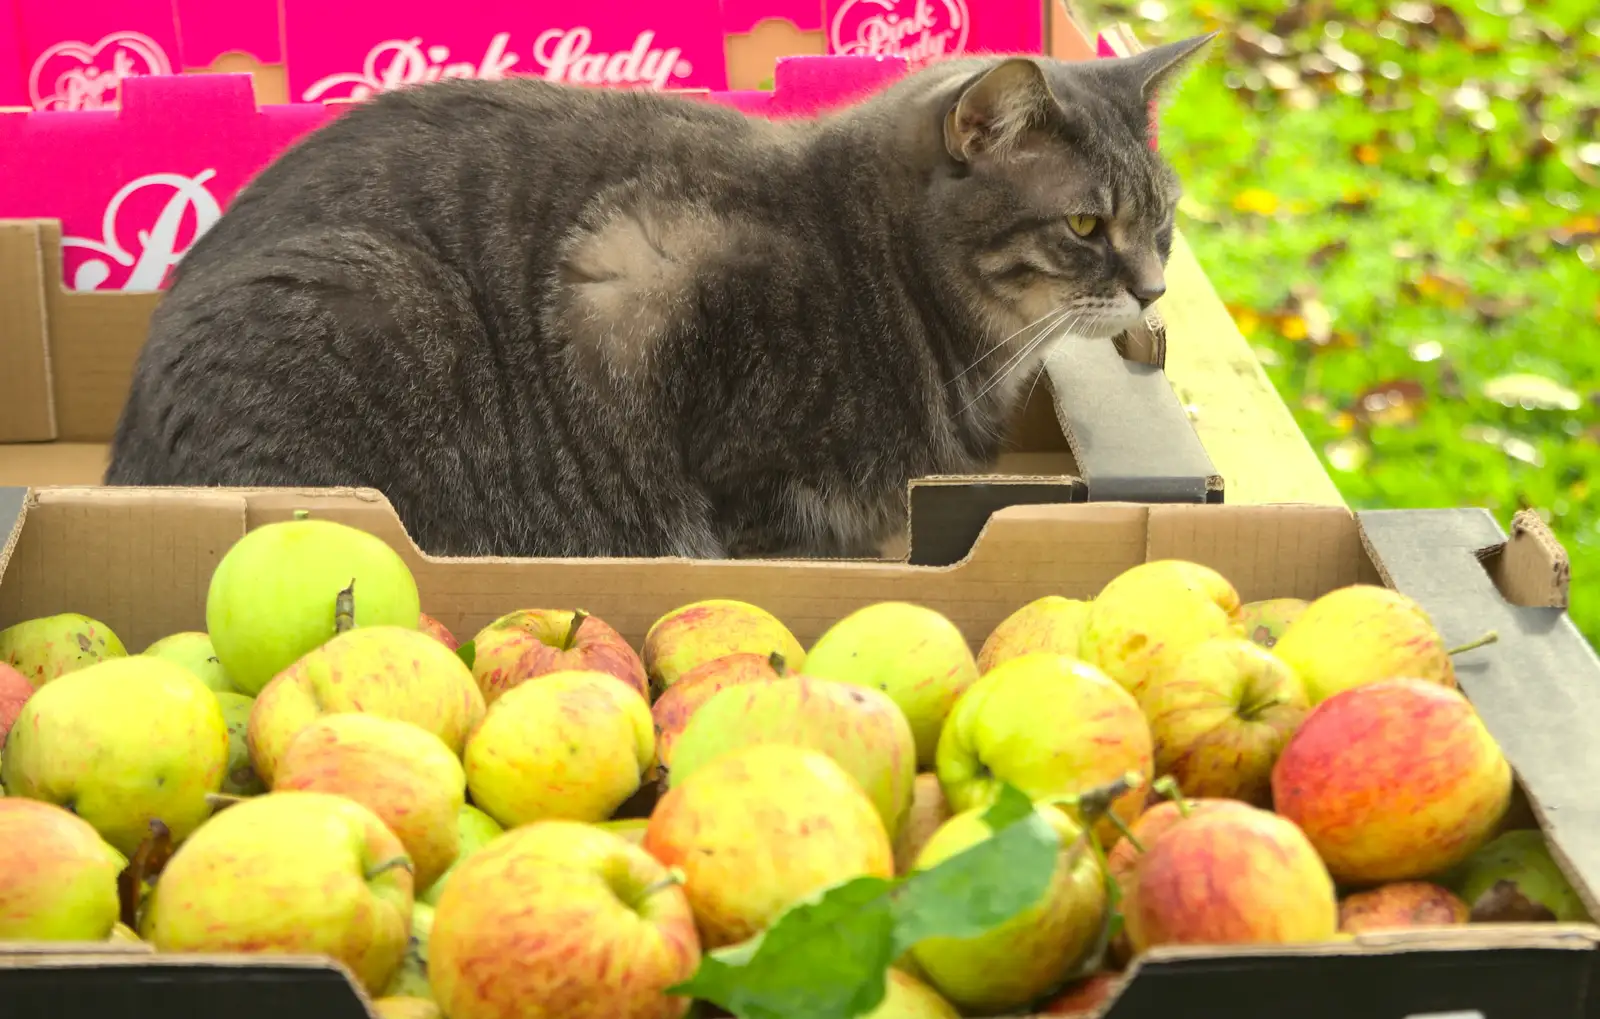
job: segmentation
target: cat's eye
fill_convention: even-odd
[[[1099,225],[1099,217],[1084,215],[1072,215],[1068,217],[1068,224],[1072,231],[1080,237],[1087,238],[1095,232]]]

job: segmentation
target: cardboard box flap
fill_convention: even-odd
[[[1496,585],[1509,601],[1517,605],[1567,609],[1570,584],[1570,563],[1567,553],[1544,520],[1534,510],[1521,510],[1513,517],[1510,539],[1505,545],[1489,550],[1481,556]]]
[[[1551,600],[1525,580],[1536,573],[1536,563],[1549,552],[1537,529],[1524,520],[1521,537],[1510,541],[1484,509],[1366,511],[1356,515],[1386,581],[1419,601],[1449,645],[1459,645],[1494,630],[1498,642],[1455,657],[1456,678],[1510,762],[1557,859],[1592,917],[1600,914],[1600,884],[1583,877],[1600,875],[1600,801],[1594,794],[1595,776],[1600,773],[1600,747],[1595,738],[1595,720],[1600,718],[1600,660],[1569,617],[1559,606],[1513,604],[1508,595],[1533,590],[1539,602]],[[1482,559],[1498,559],[1517,588],[1503,594]],[[1549,568],[1564,574],[1565,553]]]
[[[0,372],[0,443],[48,441],[58,437],[52,380],[46,291],[48,279],[40,223],[28,220],[0,221],[0,350],[4,355],[4,370]]]

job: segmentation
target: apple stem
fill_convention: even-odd
[[[573,613],[572,621],[561,645],[561,650],[566,651],[571,649],[585,620],[590,616],[584,609],[576,609]]]
[[[1141,772],[1130,770],[1114,781],[1087,790],[1068,799],[1076,804],[1081,821],[1086,829],[1092,829],[1101,817],[1109,815],[1114,802],[1130,792],[1141,787],[1146,783]]]
[[[779,677],[784,677],[787,673],[787,665],[785,656],[781,652],[773,651],[769,656],[768,661],[769,665]]]
[[[217,793],[207,793],[204,798],[206,803],[216,812],[238,803],[243,802],[247,797],[229,794]]]
[[[1241,705],[1241,716],[1252,719],[1270,708],[1281,705],[1287,702],[1286,697],[1276,696],[1258,704]]]
[[[686,881],[686,874],[680,867],[672,866],[667,869],[667,873],[665,877],[646,886],[639,893],[639,901],[642,902],[657,893],[670,887],[683,885]]]
[[[308,519],[310,515],[309,510],[303,509],[295,509],[292,514],[293,519],[298,520],[303,520]]]
[[[1178,783],[1172,776],[1168,775],[1157,780],[1152,787],[1155,791],[1174,803],[1181,817],[1187,819],[1190,815],[1190,809],[1183,796]]]
[[[1470,642],[1448,650],[1447,654],[1452,656],[1496,643],[1500,639],[1497,631],[1491,630],[1482,636]]]
[[[388,859],[378,864],[366,872],[365,879],[370,881],[393,869],[400,868],[415,873],[411,859],[405,855],[399,855]]]
[[[347,632],[355,627],[354,613],[355,609],[353,588],[356,580],[352,577],[351,583],[337,594],[335,605],[335,634],[341,634]]]
[[[1137,852],[1142,854],[1145,850],[1143,845],[1140,841],[1132,832],[1128,825],[1117,815],[1113,812],[1109,812],[1105,815]]]

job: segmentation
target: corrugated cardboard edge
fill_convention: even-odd
[[[58,435],[51,352],[48,290],[50,280],[40,222],[32,220],[0,220],[0,363],[5,367],[0,373],[0,443],[53,441]]]

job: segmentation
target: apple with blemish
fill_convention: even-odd
[[[417,900],[435,907],[446,883],[456,867],[505,831],[494,819],[475,806],[465,803],[457,812],[456,825],[458,836],[458,852],[454,861],[448,869],[416,896]]]
[[[458,867],[437,906],[428,962],[434,996],[450,1019],[678,1019],[689,1009],[690,999],[668,994],[667,989],[691,978],[699,964],[702,951],[686,896],[675,874],[644,850],[591,825],[564,821],[538,821],[508,833]]]
[[[754,744],[722,754],[665,793],[650,816],[643,847],[664,864],[681,868],[686,877],[685,890],[707,950],[740,942],[761,932],[791,905],[839,882],[862,876],[893,877],[893,849],[878,812],[856,781],[833,759],[817,751],[780,744]]]
[[[228,763],[220,789],[221,793],[233,796],[252,796],[266,792],[266,787],[254,770],[250,755],[248,740],[249,719],[254,707],[254,699],[236,692],[216,692],[215,695],[221,708],[229,739]]]
[[[1312,601],[1281,635],[1272,651],[1301,677],[1313,707],[1336,693],[1371,683],[1402,678],[1425,680],[1450,689],[1457,686],[1451,655],[1425,610],[1407,595],[1377,585],[1357,584],[1339,588]]]
[[[654,773],[654,735],[649,706],[634,688],[611,674],[591,671],[553,673],[509,690],[496,701],[467,743],[463,759],[472,801],[506,828],[549,818],[591,822],[607,819]]]
[[[911,727],[916,744],[918,768],[933,768],[942,726],[958,699],[978,678],[977,666],[965,636],[948,617],[923,605],[887,600],[866,606],[838,620],[820,636],[810,650],[804,670],[807,674],[883,691],[900,707]]]
[[[250,720],[248,738],[255,771],[269,787],[274,783],[278,763],[293,738],[305,727],[326,714],[361,712],[416,724],[437,736],[459,756],[469,734],[486,713],[483,696],[466,665],[440,642],[412,627],[368,626],[342,633],[301,657],[271,681],[258,696]]]
[[[243,800],[221,811],[177,849],[160,874],[140,922],[140,935],[161,952],[223,954],[231,952],[324,955],[345,964],[369,994],[378,995],[400,968],[406,952],[414,898],[410,862],[400,841],[371,810],[345,797],[321,792],[285,791]]]
[[[189,671],[169,661],[140,655],[111,659],[59,677],[37,690],[25,703],[7,738],[0,775],[8,794],[64,805],[89,823],[118,851],[131,855],[148,834],[150,821],[161,820],[180,843],[212,813],[206,797],[219,791],[228,761],[228,735],[221,708],[213,692]]]
[[[453,652],[459,649],[459,641],[451,631],[440,621],[425,613],[420,613],[418,629],[422,632],[438,640]]]
[[[1393,679],[1347,689],[1324,700],[1306,718],[1277,761],[1271,778],[1275,810],[1302,828],[1337,881],[1345,885],[1366,885],[1425,878],[1451,868],[1475,852],[1495,833],[1510,804],[1513,780],[1510,765],[1472,706],[1459,691],[1422,679]]]
[[[787,670],[788,664],[780,653],[761,654],[750,652],[738,652],[705,662],[685,672],[657,698],[652,707],[658,761],[663,767],[670,770],[675,744],[694,713],[717,692],[727,687],[779,678],[778,664]]]
[[[1369,890],[1352,893],[1339,902],[1339,931],[1354,934],[1371,931],[1459,925],[1469,922],[1470,911],[1467,905],[1447,889],[1429,882],[1412,881],[1385,884]]]
[[[1100,669],[1137,698],[1147,685],[1193,646],[1214,638],[1237,635],[1230,610],[1237,607],[1237,595],[1230,597],[1220,577],[1210,580],[1214,572],[1192,564],[1181,565],[1167,559],[1133,567],[1110,581],[1094,599],[1085,619],[1079,652],[1081,658]]]
[[[58,806],[36,800],[12,797],[0,799],[0,941],[97,941],[109,938],[120,913],[117,876],[127,863],[85,820]]]
[[[1238,615],[1237,626],[1241,636],[1271,650],[1289,626],[1302,615],[1309,606],[1309,601],[1297,598],[1278,598],[1257,601],[1243,604]]]
[[[0,631],[0,662],[15,668],[35,690],[59,677],[105,661],[128,656],[126,649],[118,637],[106,624],[80,613],[67,612],[25,620]]]
[[[1025,605],[998,624],[985,641],[976,658],[977,671],[982,674],[1009,659],[1027,653],[1047,652],[1064,654],[1074,657],[1079,656],[1082,630],[1091,602],[1048,594]]]
[[[581,610],[527,609],[505,614],[483,628],[475,635],[473,673],[487,704],[491,705],[506,692],[528,681],[552,674],[575,671],[591,671],[609,674],[635,689],[648,703],[649,684],[641,658],[618,632],[602,620]]]
[[[182,631],[157,640],[146,648],[141,654],[169,660],[190,670],[209,688],[217,692],[238,693],[237,687],[218,659],[208,633],[197,631]]]
[[[1554,858],[1543,834],[1538,829],[1514,829],[1497,836],[1440,879],[1448,883],[1470,908],[1473,922],[1520,922],[1533,921],[1573,923],[1590,921],[1586,906]]]
[[[700,664],[735,653],[751,653],[766,656],[777,651],[793,670],[801,670],[805,663],[806,651],[788,628],[773,614],[753,604],[733,599],[708,599],[681,606],[659,617],[647,630],[640,651],[652,689],[658,694],[672,686],[686,673]]]

